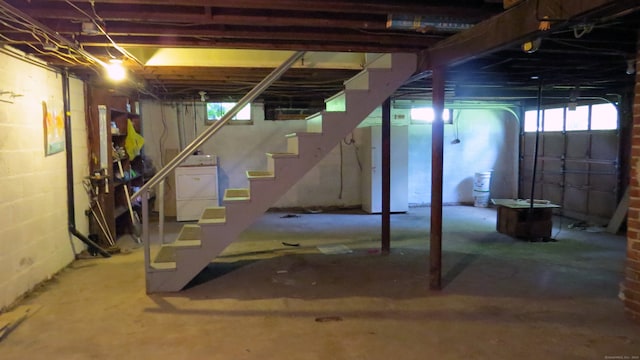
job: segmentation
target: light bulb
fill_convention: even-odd
[[[109,63],[106,66],[107,73],[109,77],[110,78],[115,81],[121,81],[125,79],[126,77],[126,71],[122,64],[122,61],[120,60],[115,59],[111,59]]]

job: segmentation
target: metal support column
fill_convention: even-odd
[[[431,204],[430,243],[430,289],[435,290],[441,290],[442,260],[442,202],[443,174],[443,147],[444,125],[443,119],[445,84],[444,80],[445,72],[445,68],[434,68],[432,78],[432,106],[434,113],[434,120],[432,126],[432,169]]]
[[[390,253],[390,194],[391,190],[390,185],[390,175],[391,177],[390,162],[391,158],[390,154],[391,148],[390,139],[391,135],[390,132],[391,128],[390,121],[390,99],[388,98],[382,103],[382,120],[381,135],[382,139],[381,143],[382,147],[381,151],[382,155],[381,163],[382,167],[382,199],[381,204],[382,208],[381,251],[384,255]]]

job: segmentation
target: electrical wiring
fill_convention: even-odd
[[[194,97],[192,104],[194,115],[193,113],[194,123],[194,135],[193,139],[197,138],[197,119],[196,102]]]
[[[17,32],[30,34],[33,38],[43,46],[48,43],[54,45],[58,48],[67,48],[53,39],[45,32],[41,30],[29,23],[15,17],[0,8],[0,24]],[[82,65],[87,66],[92,64],[79,59],[83,57],[79,54],[75,55],[70,53],[66,53],[56,50],[49,50],[45,51],[40,49],[29,41],[11,39],[7,35],[0,34],[1,37],[12,44],[20,44],[28,46],[40,54],[55,57],[67,63],[74,65]],[[68,52],[75,52],[74,49],[68,48]],[[17,26],[13,25],[12,23],[16,24]]]
[[[93,13],[97,20],[98,20],[103,24],[105,24],[105,21],[97,14],[95,6],[95,1],[93,0],[89,0],[89,2],[91,6]]]
[[[40,34],[45,37],[45,42],[36,34],[39,30],[32,27],[28,24],[21,23],[15,19],[12,19],[4,17],[0,20],[0,24],[4,25],[4,26],[14,30],[21,33],[25,33],[29,34],[37,41],[43,45],[46,41],[54,43],[53,42],[46,33]],[[17,27],[12,25],[4,20],[15,22],[29,29],[26,29]]]
[[[65,0],[66,3],[87,17],[97,28],[109,41],[113,46],[116,49],[120,52],[126,57],[129,58],[135,62],[140,66],[144,66],[144,64],[129,52],[114,41],[104,29],[104,27],[100,25],[96,19],[85,11],[74,4],[70,0]],[[92,3],[93,12],[96,13],[95,8]],[[93,1],[88,1],[91,3]],[[101,18],[98,16],[99,20]]]
[[[359,156],[358,152],[359,148],[357,147],[356,142],[353,136],[352,132],[350,139],[344,138],[340,143],[340,186],[339,190],[338,199],[342,199],[344,182],[343,175],[344,177],[343,170],[343,164],[344,160],[343,155],[343,144],[349,146],[353,145],[354,147],[355,155],[360,171],[362,171],[362,165]]]
[[[347,142],[347,138],[344,138],[343,140],[344,144],[349,145],[353,145],[354,147],[355,154],[356,158],[360,171],[364,170],[363,169],[359,156],[359,147],[358,147],[354,137],[353,138],[353,133],[351,133],[351,137]]]
[[[30,34],[34,39],[44,46],[45,43],[55,44],[58,48],[63,47],[58,43],[52,39],[47,33],[39,29],[31,24],[27,22],[22,21],[16,17],[12,17],[1,9],[0,12],[5,16],[0,16],[0,19],[7,20],[5,21],[0,21],[1,24],[5,26],[18,32]],[[24,28],[17,27],[12,25],[6,21],[15,23]],[[44,40],[40,38],[42,36]]]
[[[159,149],[160,155],[159,153],[161,165],[164,166],[166,165],[164,157],[164,144],[168,134],[166,116],[164,108],[165,104],[164,103],[160,103],[161,117],[161,121],[163,125],[163,129],[159,139]]]
[[[62,53],[58,51],[45,51],[41,50],[36,46],[29,42],[25,41],[19,41],[9,38],[2,34],[0,34],[0,38],[5,40],[12,44],[20,44],[28,46],[37,52],[41,54],[55,57],[67,63],[74,65],[78,64],[83,65],[89,65],[86,63],[80,62],[75,56]]]

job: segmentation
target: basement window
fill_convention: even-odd
[[[541,131],[550,132],[600,130],[614,130],[618,128],[618,114],[616,106],[609,103],[600,104],[577,106],[573,110],[567,107],[545,109],[543,112],[542,125]],[[535,132],[537,127],[537,110],[525,111],[524,124],[524,132]]]
[[[589,129],[589,106],[577,106],[575,110],[566,112],[566,131],[583,131]]]
[[[564,127],[564,108],[555,108],[553,109],[545,109],[543,117],[543,131],[547,132],[556,131],[563,131]]]
[[[411,123],[414,124],[431,124],[435,119],[435,114],[432,107],[416,107],[410,109]],[[452,122],[451,109],[444,109],[442,115],[444,124],[451,124]]]
[[[590,123],[591,130],[610,130],[617,129],[618,123],[618,118],[617,109],[611,104],[605,104],[591,105],[591,125]]]
[[[206,119],[206,124],[209,125],[219,120],[230,110],[238,103],[234,102],[207,102],[206,105],[207,118]],[[251,111],[251,104],[247,104],[234,116],[228,124],[252,124]]]
[[[535,132],[538,126],[538,114],[537,110],[532,110],[534,111],[527,111],[525,112],[524,123],[524,131],[527,132]]]

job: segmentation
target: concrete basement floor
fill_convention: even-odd
[[[0,359],[432,359],[640,359],[640,326],[627,318],[621,301],[617,297],[624,266],[626,237],[566,228],[575,221],[563,218],[554,218],[554,242],[525,242],[495,232],[496,209],[465,206],[444,207],[443,241],[444,289],[438,292],[428,290],[428,244],[429,208],[411,208],[408,214],[392,215],[392,253],[386,257],[379,254],[380,216],[352,212],[311,214],[267,213],[210,265],[188,289],[178,293],[145,295],[142,248],[112,257],[78,260],[20,303],[42,306],[0,343]],[[317,245],[346,245],[353,253],[336,255],[321,254]],[[166,229],[176,234],[179,225],[169,223]],[[299,243],[299,247],[286,246],[281,243]]]

